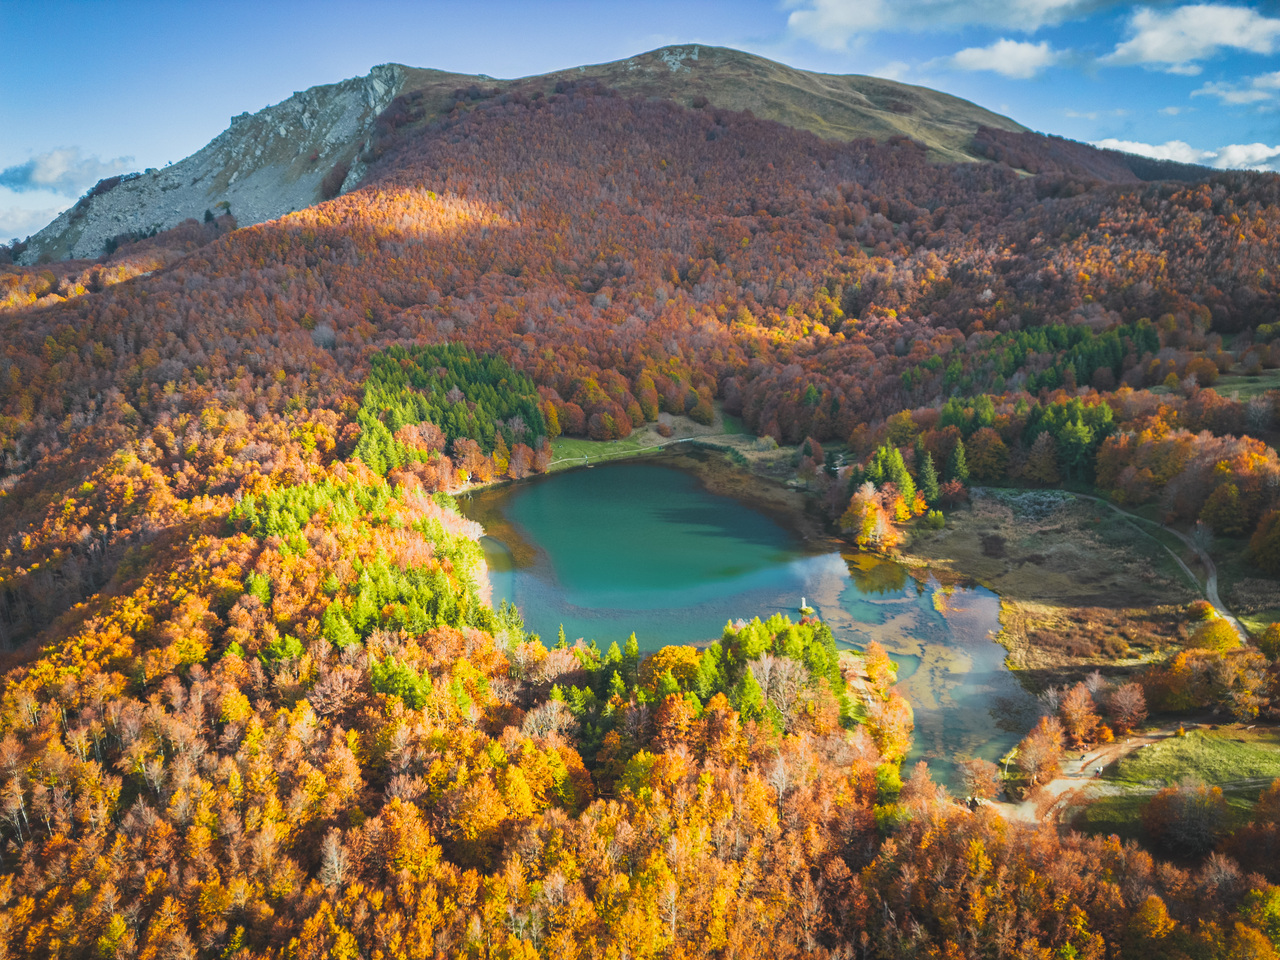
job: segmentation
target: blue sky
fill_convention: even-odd
[[[1280,170],[1280,3],[1116,3],[1105,0],[614,0],[471,0],[465,3],[395,0],[355,3],[286,0],[137,2],[129,0],[0,0],[0,238],[31,234],[103,176],[173,162],[195,151],[227,126],[232,115],[280,101],[299,89],[366,73],[373,65],[387,61],[509,78],[617,59],[670,43],[702,43],[736,47],[810,70],[878,75],[937,88],[975,101],[1041,131],[1175,159]]]

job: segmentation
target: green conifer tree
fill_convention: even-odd
[[[963,440],[958,439],[949,459],[947,467],[947,479],[958,480],[962,483],[968,483],[969,473]]]
[[[612,699],[616,697],[623,700],[627,700],[627,689],[625,681],[619,671],[615,670],[611,676],[608,691],[608,698]]]
[[[893,482],[898,488],[905,501],[909,504],[913,501],[916,491],[916,485],[908,470],[900,450],[895,447],[891,447],[888,453],[885,473],[887,479]]]
[[[932,507],[936,506],[940,497],[939,480],[933,461],[932,455],[926,451],[920,461],[919,476],[919,486],[927,504]]]
[[[731,703],[739,712],[744,719],[756,719],[763,715],[764,701],[763,692],[750,669],[746,669],[734,689],[731,698]]]
[[[655,686],[655,702],[660,703],[668,696],[679,693],[679,686],[670,669],[668,669],[659,677]]]

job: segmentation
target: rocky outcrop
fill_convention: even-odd
[[[241,226],[262,222],[323,200],[321,188],[327,176],[349,189],[357,178],[339,176],[354,159],[377,117],[405,86],[406,69],[397,65],[376,66],[367,76],[309,89],[254,114],[245,113],[231,119],[231,126],[198,152],[173,165],[104,183],[30,239],[21,259],[25,263],[73,258],[97,258],[118,235],[140,235],[171,228],[186,219],[229,210]]]

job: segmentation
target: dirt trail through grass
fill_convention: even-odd
[[[1068,753],[1064,759],[1060,776],[1044,785],[1037,796],[1021,802],[993,802],[990,806],[1009,820],[1033,823],[1058,819],[1064,811],[1094,798],[1121,792],[1125,789],[1114,782],[1100,778],[1099,772],[1140,749],[1175,736],[1180,724],[1174,723],[1086,751]]]
[[[1041,789],[1032,801],[992,804],[1006,818],[1017,821],[1074,823],[1079,829],[1137,834],[1141,807],[1159,790],[1187,779],[1222,789],[1233,817],[1243,822],[1261,791],[1280,776],[1280,739],[1274,726],[1263,724],[1220,724],[1217,717],[1206,715],[1169,723],[1118,742],[1067,755],[1061,774]]]
[[[1183,560],[1172,551],[1167,545],[1161,544],[1197,587],[1203,591],[1208,602],[1212,604],[1218,614],[1230,623],[1244,642],[1248,642],[1248,635],[1237,618],[1228,610],[1219,595],[1217,586],[1218,576],[1215,563],[1209,555],[1189,537],[1179,531],[1129,512],[1106,500],[1089,494],[1078,493],[1074,496],[1095,501],[1105,505],[1118,514],[1132,521],[1138,521],[1158,527],[1175,536],[1196,554],[1206,572],[1205,584],[1201,585],[1199,580]],[[1146,536],[1156,539],[1143,531]]]

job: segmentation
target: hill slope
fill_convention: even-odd
[[[547,75],[552,80],[591,77],[624,93],[673,99],[686,105],[703,96],[713,106],[752,113],[829,139],[850,140],[869,137],[882,141],[903,134],[927,146],[931,159],[963,162],[984,159],[971,151],[968,143],[981,125],[1017,133],[1026,129],[1015,122],[953,95],[871,76],[822,74],[801,70],[733,49],[692,45],[667,47],[625,60]]]
[[[203,149],[174,165],[115,182],[107,181],[32,237],[19,262],[99,257],[114,237],[162,231],[225,203],[243,227],[309,206],[359,183],[366,168],[357,156],[373,132],[378,116],[401,94],[417,94],[428,119],[449,111],[467,88],[542,90],[549,93],[568,80],[592,79],[626,94],[669,99],[688,105],[703,98],[712,106],[753,113],[831,139],[910,137],[926,145],[933,160],[968,161],[983,159],[968,146],[980,126],[1016,133],[1025,129],[1008,119],[948,94],[871,77],[815,74],[723,47],[665,47],[630,59],[509,81],[387,64],[374,68],[368,76],[309,89],[252,115],[242,114]]]

